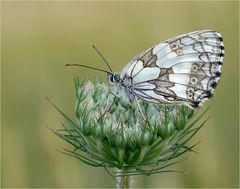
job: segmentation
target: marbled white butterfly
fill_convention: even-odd
[[[224,46],[222,37],[219,32],[208,30],[201,31],[197,31],[172,38],[153,46],[135,57],[125,66],[121,73],[114,73],[104,58],[103,58],[111,72],[100,69],[78,64],[67,64],[67,66],[80,66],[107,72],[109,83],[117,88],[122,94],[128,98],[130,102],[133,102],[136,97],[151,103],[170,104],[184,104],[194,108],[198,107],[207,99],[213,96],[216,87],[220,78],[223,61],[224,51]]]

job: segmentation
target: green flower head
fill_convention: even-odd
[[[197,132],[205,122],[196,127],[195,126],[206,111],[198,117],[193,119],[194,111],[186,106],[180,105],[156,105],[140,101],[140,107],[144,117],[140,114],[139,107],[134,103],[131,104],[111,94],[109,87],[97,80],[93,82],[85,81],[75,78],[76,97],[75,116],[74,121],[68,117],[55,105],[53,105],[60,113],[64,117],[63,129],[53,130],[57,135],[72,145],[73,149],[64,149],[62,152],[76,158],[89,165],[97,167],[103,167],[112,174],[112,168],[127,169],[128,172],[123,173],[129,175],[147,175],[155,173],[171,171],[167,168],[176,163],[176,158],[187,152],[192,151],[195,145],[189,146],[186,144]],[[116,172],[113,176],[120,177],[122,173]]]

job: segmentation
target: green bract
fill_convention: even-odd
[[[108,86],[98,81],[93,82],[80,80],[81,79],[75,78],[76,96],[76,105],[75,107],[76,117],[73,121],[68,117],[55,105],[53,105],[61,114],[64,118],[63,129],[54,130],[54,133],[72,145],[73,149],[64,149],[63,152],[80,160],[89,165],[106,168],[108,172],[112,168],[125,169],[129,170],[123,174],[132,175],[138,175],[143,174],[147,175],[160,172],[173,171],[165,169],[171,165],[177,163],[176,158],[187,152],[191,151],[196,144],[191,146],[187,146],[187,142],[195,135],[205,122],[198,125],[198,127],[194,127],[202,116],[206,113],[206,111],[197,118],[192,119],[194,111],[186,106],[174,105],[156,105],[140,101],[140,106],[146,119],[144,119],[135,103],[131,104],[111,94]],[[121,173],[116,172],[115,176],[121,176]]]

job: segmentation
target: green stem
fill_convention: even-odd
[[[119,181],[115,184],[117,185],[117,189],[130,189],[130,184],[131,184],[130,180],[131,182],[130,176],[127,175],[128,171],[128,168],[126,167],[124,168],[122,168],[119,172],[119,174],[123,175],[117,179]]]

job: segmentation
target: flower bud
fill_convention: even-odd
[[[121,131],[120,132],[119,131],[115,137],[115,140],[114,141],[117,148],[125,148],[126,144],[124,133],[125,132]]]
[[[140,146],[147,146],[151,141],[152,137],[150,132],[146,129],[145,130],[142,134],[140,142]]]
[[[73,121],[69,118],[59,109],[53,105],[66,120],[66,126],[63,130],[56,131],[57,135],[74,146],[71,155],[92,166],[115,167],[120,168],[127,167],[133,170],[132,175],[156,173],[163,168],[168,162],[189,151],[185,141],[190,139],[196,133],[192,126],[186,127],[189,120],[193,115],[193,110],[187,107],[174,105],[169,106],[163,105],[157,105],[140,101],[140,110],[136,103],[129,103],[119,98],[113,97],[109,92],[108,87],[98,81],[94,83],[86,82],[80,80],[76,77],[75,82],[77,100],[76,98],[75,113],[78,122]],[[198,124],[198,117],[194,123]],[[139,112],[143,112],[144,116]],[[68,154],[71,153],[69,149]]]

